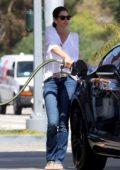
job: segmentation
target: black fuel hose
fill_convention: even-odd
[[[26,87],[34,76],[35,76],[38,71],[43,67],[49,63],[54,62],[58,62],[62,64],[62,61],[53,59],[50,59],[46,61],[41,64],[33,71],[28,79],[25,83],[24,85],[20,90],[19,92],[18,90],[18,93],[10,99],[5,102],[0,103],[0,106],[5,105],[15,100]]]

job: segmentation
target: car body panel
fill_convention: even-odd
[[[75,108],[79,108],[78,109],[77,117],[81,117],[84,125],[84,134],[91,149],[95,154],[107,157],[120,158],[120,44],[117,44],[103,57],[101,61],[98,65],[92,72],[88,70],[85,77],[80,76],[78,80],[78,85],[72,99],[71,103],[70,116],[72,140],[74,139],[74,134],[80,135],[74,130],[78,131],[77,130],[77,125],[74,123],[75,119],[73,115]],[[73,145],[73,155],[75,155],[74,147],[74,141],[72,141]],[[76,165],[78,169],[82,170],[82,168]],[[79,140],[79,139],[76,135],[76,139]],[[76,126],[76,128],[73,127]]]

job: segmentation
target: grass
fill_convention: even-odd
[[[45,132],[36,131],[25,129],[21,130],[0,130],[0,135],[45,135]]]

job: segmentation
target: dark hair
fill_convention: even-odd
[[[64,8],[66,7],[60,6],[58,7],[57,7],[54,9],[52,15],[53,13],[53,18],[56,18],[54,19],[58,18],[59,14],[61,11],[65,11],[69,13],[68,9]],[[53,20],[53,24],[52,22],[53,27],[56,27],[56,24]]]

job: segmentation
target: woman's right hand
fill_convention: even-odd
[[[72,64],[73,64],[73,60],[68,56],[64,58],[64,67],[67,68],[71,68]]]

